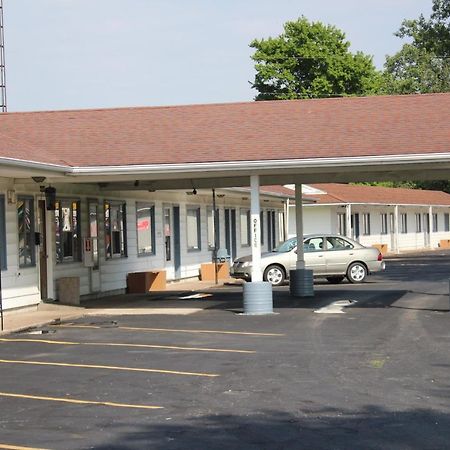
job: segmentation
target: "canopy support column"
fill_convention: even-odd
[[[398,254],[400,253],[399,242],[399,209],[398,205],[394,205],[394,239],[395,253]]]
[[[351,208],[351,204],[347,204],[345,207],[346,212],[345,213],[346,226],[345,229],[346,233],[345,233],[347,237],[352,238],[352,232],[351,215],[352,213]]]
[[[428,217],[428,225],[429,235],[428,246],[431,250],[433,247],[432,241],[433,229],[433,208],[430,204],[429,208]]]
[[[253,175],[250,177],[251,193],[250,232],[252,255],[252,281],[244,284],[244,289],[243,293],[244,299],[244,314],[252,315],[273,314],[273,304],[272,287],[271,283],[263,281],[263,275],[261,265],[261,236],[260,209],[259,175]]]
[[[303,238],[303,210],[302,187],[301,183],[296,183],[295,188],[296,233],[297,237],[297,253],[296,270],[290,270],[290,295],[296,297],[309,297],[314,296],[313,277],[313,271],[309,269],[305,269]]]

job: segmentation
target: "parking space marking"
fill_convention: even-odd
[[[77,399],[65,398],[52,397],[31,395],[27,394],[19,394],[0,392],[0,396],[5,397],[28,399],[37,400],[69,403],[73,404],[94,405],[106,406],[122,408],[143,409],[163,409],[163,407],[161,406],[145,405],[127,404],[111,402],[95,401],[81,400]]]
[[[156,373],[175,375],[206,377],[219,377],[219,374],[177,371],[161,369],[138,368],[118,366],[98,365],[53,362],[37,361],[15,360],[0,359],[0,363],[11,364],[40,365],[62,367],[72,367],[83,368],[112,370],[137,372]]]
[[[0,449],[11,450],[49,450],[47,449],[40,448],[28,447],[20,446],[5,444],[0,443]]]
[[[286,335],[285,334],[273,333],[243,332],[239,331],[207,330],[189,329],[177,329],[155,328],[128,327],[126,326],[119,326],[114,329],[129,330],[133,331],[156,332],[169,332],[192,333],[198,333],[221,334],[239,335],[248,336],[257,336],[262,337],[266,336],[271,337],[281,337]],[[100,326],[90,325],[56,325],[57,327],[68,328],[92,328],[99,329],[104,328]]]
[[[34,339],[20,338],[16,339],[0,338],[0,342],[18,342],[37,343],[61,345],[75,345],[98,346],[113,346],[122,347],[143,348],[164,349],[171,350],[192,351],[215,352],[235,353],[252,354],[256,353],[256,351],[252,350],[224,349],[195,347],[187,347],[163,345],[149,344],[114,343],[100,343],[63,341],[49,340]]]

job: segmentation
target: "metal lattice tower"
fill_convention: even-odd
[[[3,13],[3,0],[0,0],[0,112],[7,112],[6,89],[6,84],[5,63],[4,38]]]

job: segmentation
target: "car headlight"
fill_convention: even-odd
[[[241,267],[244,268],[251,266],[251,262],[247,261],[245,262],[243,262]]]

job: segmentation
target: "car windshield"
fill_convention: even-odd
[[[282,253],[289,252],[294,249],[297,245],[297,238],[292,238],[282,243],[277,247],[272,250],[274,252],[278,252]]]

